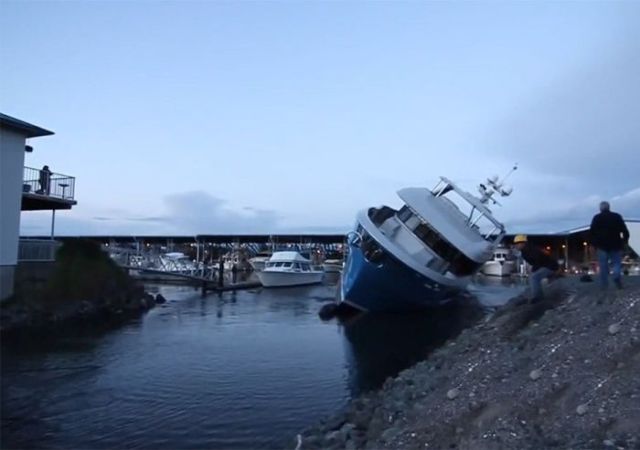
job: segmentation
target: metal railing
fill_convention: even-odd
[[[65,175],[44,170],[28,167],[24,167],[23,184],[23,193],[28,193],[66,200],[74,200],[75,190],[75,177]]]
[[[54,240],[32,239],[20,239],[18,249],[18,262],[41,262],[54,261],[57,249],[60,247],[61,243]]]

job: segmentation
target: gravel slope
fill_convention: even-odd
[[[594,283],[581,283],[575,279],[562,279],[547,287],[547,300],[531,306],[517,297],[475,327],[466,330],[422,362],[387,381],[379,391],[368,393],[352,401],[344,412],[303,433],[297,443],[299,448],[450,448],[473,449],[606,448],[640,448],[640,277],[625,279],[625,290],[602,293]]]

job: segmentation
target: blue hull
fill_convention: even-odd
[[[394,312],[416,310],[442,305],[452,299],[460,290],[440,284],[416,272],[394,258],[387,254],[378,265],[366,260],[359,246],[350,244],[350,250],[342,276],[341,295],[343,301],[365,311],[376,312]]]

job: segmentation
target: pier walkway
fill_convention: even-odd
[[[236,283],[226,284],[220,283],[218,279],[208,278],[203,277],[186,273],[174,272],[158,269],[146,268],[142,268],[138,266],[120,265],[120,267],[128,271],[134,270],[135,271],[151,274],[161,275],[163,277],[180,279],[188,281],[194,285],[200,286],[202,294],[205,295],[207,291],[221,292],[256,288],[262,286],[260,282],[256,281],[245,281]]]

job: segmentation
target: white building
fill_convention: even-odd
[[[32,147],[26,144],[26,139],[51,135],[55,133],[18,119],[0,113],[0,292],[0,302],[12,295],[14,290],[14,274],[20,261],[52,261],[54,245],[53,236],[53,226],[56,209],[69,209],[77,203],[74,199],[75,178],[24,166],[25,152],[32,152]],[[52,210],[52,240],[44,241],[29,240],[24,242],[19,239],[21,211],[32,211],[35,210]]]

